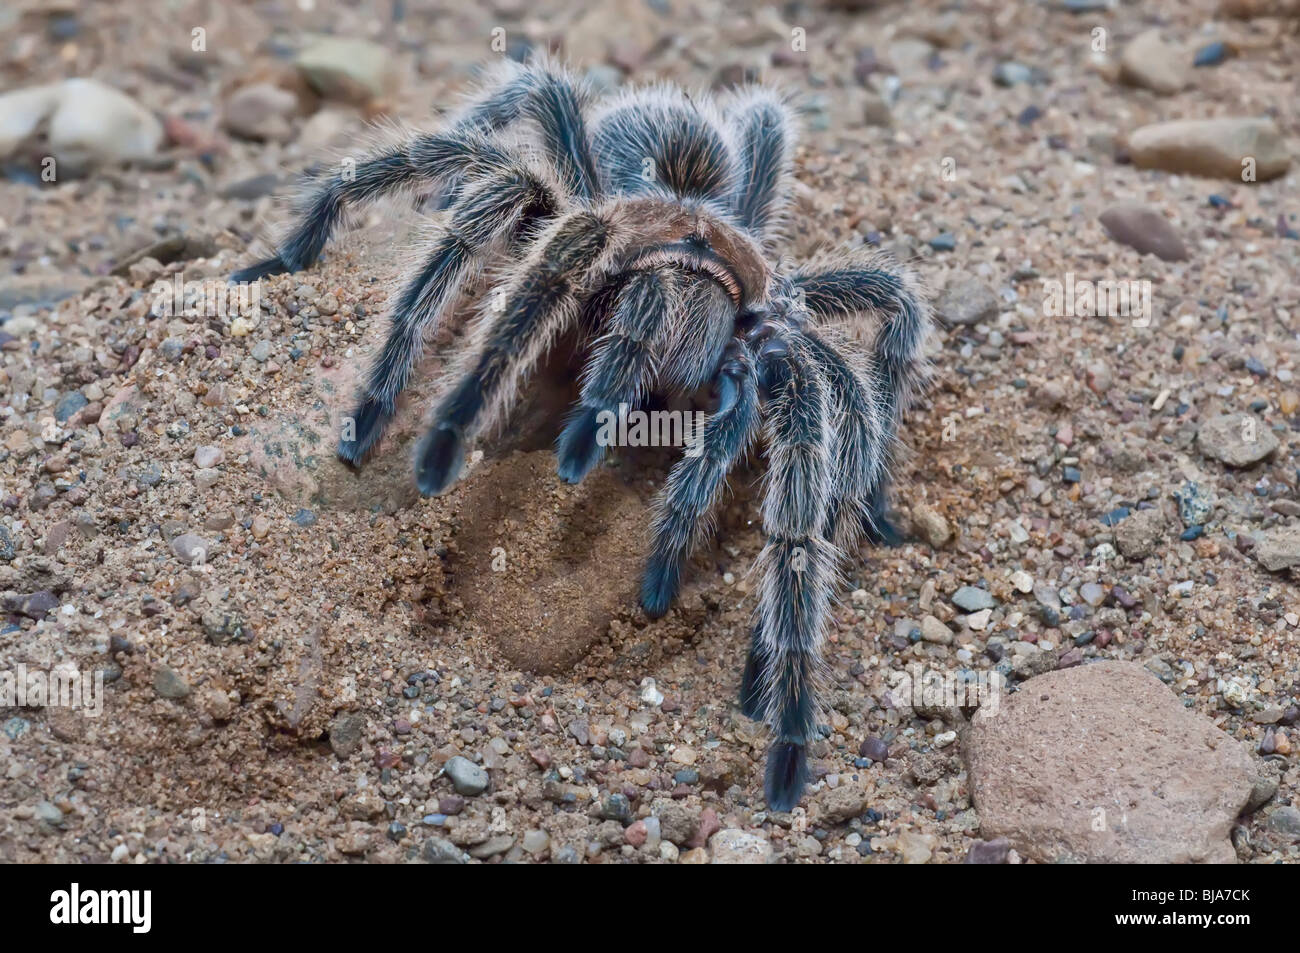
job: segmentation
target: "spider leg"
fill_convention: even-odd
[[[832,405],[834,440],[833,470],[836,475],[826,519],[826,535],[840,552],[853,552],[864,532],[893,528],[875,526],[874,508],[881,506],[879,476],[890,449],[884,442],[885,428],[881,410],[869,376],[869,370],[852,344],[828,328],[805,327],[802,332],[803,339],[826,379]]]
[[[432,425],[416,450],[417,484],[427,496],[444,492],[458,477],[463,466],[466,443],[491,424],[512,399],[521,380],[557,334],[571,324],[578,310],[578,295],[586,289],[592,275],[606,268],[619,238],[619,230],[612,217],[581,209],[556,220],[537,240],[517,279],[506,290],[504,309],[485,312],[477,343],[466,352],[465,368],[435,409]]]
[[[728,202],[742,226],[756,235],[764,235],[782,212],[783,186],[790,173],[791,159],[797,134],[794,116],[782,98],[772,91],[761,87],[748,87],[736,93],[726,108],[728,121],[738,142],[740,174]]]
[[[428,181],[435,181],[449,175],[480,172],[507,159],[504,151],[477,134],[463,132],[454,134],[418,135],[399,145],[374,152],[361,161],[334,174],[317,178],[301,203],[299,219],[278,247],[274,256],[231,274],[231,282],[253,281],[266,276],[299,271],[314,264],[346,210]]]
[[[566,482],[577,483],[600,461],[606,448],[597,441],[603,413],[618,412],[620,405],[635,405],[641,401],[656,371],[656,351],[675,299],[670,268],[658,268],[633,272],[624,279],[613,296],[608,328],[595,343],[592,356],[586,368],[580,400],[570,415],[557,442],[558,473]]]
[[[391,311],[388,335],[369,372],[360,402],[353,414],[353,435],[339,440],[338,456],[357,465],[382,433],[394,413],[397,398],[405,387],[428,331],[456,299],[473,267],[502,236],[517,235],[527,224],[554,211],[559,200],[551,186],[521,162],[514,162],[477,181],[453,208],[450,223],[442,229],[423,265],[408,280]]]
[[[652,543],[641,591],[641,604],[650,617],[662,617],[677,594],[685,561],[706,530],[706,521],[736,460],[743,456],[757,429],[759,406],[757,380],[752,362],[741,341],[733,339],[716,374],[719,404],[706,423],[694,453],[687,453],[675,464],[657,500],[652,529]]]
[[[735,305],[715,279],[680,268],[672,269],[679,278],[639,302],[630,300],[627,306],[649,308],[630,321],[617,322],[599,341],[589,371],[580,404],[568,421],[559,441],[561,476],[573,483],[581,479],[602,457],[604,448],[597,444],[600,413],[617,411],[621,403],[636,404],[655,375],[665,392],[691,393],[714,378],[720,355],[734,331]],[[620,324],[636,328],[650,322],[649,330],[620,334]],[[673,320],[668,320],[671,310],[681,310]],[[668,273],[667,269],[654,268],[647,271]]]
[[[880,319],[870,345],[873,353],[866,376],[876,396],[882,425],[877,471],[867,498],[869,518],[863,528],[871,541],[897,541],[898,537],[886,517],[887,455],[895,441],[902,415],[916,390],[923,384],[927,372],[923,351],[931,326],[930,312],[921,290],[911,276],[897,268],[888,258],[873,254],[855,254],[833,263],[804,267],[791,277],[796,294],[801,293],[804,305],[819,323],[847,321],[846,330],[853,331],[863,314],[874,314]]]
[[[769,539],[758,559],[761,579],[751,652],[741,698],[749,712],[759,708],[777,735],[766,760],[765,795],[772,810],[788,811],[796,804],[807,781],[806,746],[816,730],[816,688],[820,667],[820,649],[834,584],[837,553],[825,536],[825,517],[832,495],[832,409],[828,387],[807,347],[797,332],[768,339],[759,348],[760,373],[764,389],[770,396],[764,408],[769,465],[763,504],[764,529]]]

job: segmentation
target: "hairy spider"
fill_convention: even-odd
[[[391,300],[389,327],[337,453],[359,465],[389,422],[430,329],[452,309],[468,282],[490,263],[505,275],[490,292],[415,454],[416,480],[424,494],[441,494],[460,476],[469,444],[500,419],[516,399],[520,383],[561,333],[577,325],[588,351],[579,400],[559,431],[558,476],[577,483],[601,460],[605,448],[596,437],[602,414],[643,403],[651,395],[684,395],[710,387],[715,402],[695,450],[674,464],[655,508],[640,604],[652,618],[666,613],[678,590],[685,562],[702,535],[731,468],[761,434],[768,460],[762,507],[766,543],[758,559],[761,581],[739,701],[746,715],[766,721],[776,735],[766,763],[765,795],[772,810],[790,810],[808,781],[806,745],[816,737],[821,646],[842,556],[862,540],[893,541],[884,510],[891,448],[910,394],[922,379],[929,310],[911,273],[862,248],[786,270],[772,267],[767,259],[790,189],[795,117],[785,98],[762,86],[735,90],[715,101],[665,84],[623,91],[597,103],[561,66],[542,62],[504,67],[441,133],[418,135],[374,153],[344,173],[315,178],[277,255],[232,276],[238,282],[313,265],[345,210],[399,190],[440,185],[444,210],[427,254]]]

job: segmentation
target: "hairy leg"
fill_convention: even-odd
[[[780,214],[797,133],[792,112],[776,93],[760,87],[752,87],[737,92],[725,109],[739,146],[738,165],[741,172],[729,202],[743,227],[759,237],[765,235]]]
[[[598,443],[601,414],[618,412],[621,405],[636,406],[644,397],[656,373],[659,345],[677,299],[676,277],[669,267],[632,272],[625,276],[612,296],[607,329],[596,341],[585,371],[580,401],[571,413],[557,442],[560,475],[566,482],[577,483],[600,461],[606,448]]]
[[[758,421],[758,389],[753,364],[742,343],[734,339],[717,371],[716,384],[719,404],[706,423],[701,434],[696,434],[697,445],[675,464],[656,502],[651,551],[641,588],[641,604],[650,617],[663,616],[678,592],[684,563],[707,528],[707,520],[721,492],[730,469],[746,451],[755,433]]]
[[[405,285],[390,313],[388,337],[371,367],[363,393],[352,418],[352,434],[345,433],[338,446],[339,456],[355,464],[360,462],[381,435],[395,411],[396,403],[420,354],[426,334],[458,298],[467,277],[501,238],[518,234],[521,229],[539,217],[555,213],[559,200],[550,185],[521,162],[512,163],[474,183],[454,208],[449,223],[436,238],[430,255]]]
[[[794,289],[801,291],[807,310],[821,323],[844,322],[845,329],[852,334],[862,328],[865,315],[877,318],[875,334],[869,342],[872,351],[867,377],[881,414],[883,452],[876,456],[877,467],[868,496],[868,515],[862,529],[873,542],[894,542],[898,538],[885,514],[888,454],[897,437],[900,422],[914,392],[920,388],[927,374],[923,350],[932,325],[929,308],[916,281],[887,257],[872,253],[853,253],[825,263],[802,267],[792,278]]]
[[[417,136],[395,146],[376,151],[353,166],[329,175],[322,175],[312,182],[300,206],[297,222],[278,245],[274,256],[234,273],[230,280],[236,282],[249,281],[276,274],[295,272],[313,265],[346,211],[418,185],[437,181],[453,174],[461,175],[482,173],[492,166],[508,161],[507,152],[473,132]]]
[[[569,213],[549,227],[534,243],[534,250],[520,266],[517,278],[505,289],[505,307],[499,312],[485,311],[477,342],[466,351],[464,368],[449,391],[439,400],[430,429],[416,451],[417,484],[427,496],[444,492],[459,475],[463,465],[466,444],[495,421],[512,400],[520,382],[555,336],[571,323],[578,311],[578,296],[588,288],[592,275],[606,267],[618,241],[617,227],[611,218],[586,210]]]
[[[832,496],[832,408],[828,388],[804,342],[795,334],[764,343],[760,352],[771,355],[761,365],[764,389],[770,396],[764,409],[769,465],[763,505],[764,528],[769,539],[757,562],[761,575],[756,623],[741,699],[747,711],[760,711],[777,736],[768,756],[765,791],[769,806],[782,812],[795,806],[807,781],[806,747],[816,730],[816,688],[821,662],[821,644],[835,581],[836,552],[824,533],[825,515]]]

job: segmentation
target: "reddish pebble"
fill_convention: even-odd
[[[627,843],[634,847],[640,848],[646,841],[648,836],[648,832],[644,821],[638,820],[626,828],[624,832],[624,836]]]
[[[543,770],[548,769],[552,763],[552,759],[548,751],[543,748],[529,749],[529,756],[536,765]]]
[[[698,848],[707,846],[708,839],[722,827],[715,810],[711,808],[705,808],[701,813],[697,830],[690,842],[690,846]]]
[[[650,760],[647,752],[643,749],[638,747],[632,750],[628,757],[628,762],[631,767],[638,768],[644,768],[649,766]]]
[[[465,803],[465,799],[459,796],[452,795],[440,799],[438,803],[439,813],[450,815],[458,815],[464,809]]]

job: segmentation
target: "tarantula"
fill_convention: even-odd
[[[596,434],[601,414],[657,396],[710,392],[713,403],[697,448],[674,464],[657,500],[640,600],[649,617],[665,614],[676,595],[687,558],[702,536],[733,465],[761,438],[768,460],[762,511],[766,543],[756,564],[762,576],[739,700],[745,715],[766,721],[776,736],[767,758],[765,795],[772,810],[787,811],[797,804],[808,778],[806,746],[818,733],[816,696],[823,632],[835,591],[839,559],[865,537],[877,543],[895,538],[884,512],[889,459],[901,416],[921,379],[929,310],[912,274],[864,248],[783,271],[768,262],[790,189],[796,115],[785,97],[759,85],[733,90],[717,101],[664,84],[622,91],[597,103],[564,68],[546,61],[506,67],[440,133],[415,135],[370,155],[345,173],[316,176],[277,255],[233,275],[238,282],[312,266],[346,210],[400,190],[442,188],[442,215],[427,254],[390,303],[389,328],[336,452],[359,465],[390,421],[427,335],[486,264],[502,268],[415,452],[416,481],[423,494],[441,494],[460,477],[468,446],[510,409],[523,379],[564,330],[585,328],[588,352],[578,401],[560,430],[556,446],[560,478],[577,483],[601,460],[605,449]]]

